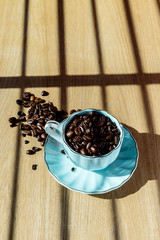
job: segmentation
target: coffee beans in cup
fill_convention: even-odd
[[[68,126],[66,131],[65,133],[65,137],[68,144],[72,149],[78,153],[89,156],[97,156],[104,155],[112,151],[118,145],[120,137],[120,133],[115,123],[111,121],[112,120],[108,117],[103,115],[95,111],[93,111],[88,114],[80,115],[76,115],[73,119]]]

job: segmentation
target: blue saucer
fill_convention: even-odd
[[[87,194],[101,194],[109,192],[118,188],[122,186],[126,182],[130,179],[137,166],[139,153],[138,152],[138,148],[135,140],[129,131],[123,126],[124,134],[124,138],[121,149],[120,153],[116,160],[106,168],[101,170],[95,171],[88,171],[76,166],[66,155],[61,153],[63,146],[58,142],[51,137],[48,136],[44,147],[44,159],[49,172],[56,180],[58,182],[62,185],[71,190]],[[74,167],[74,171],[70,170]]]

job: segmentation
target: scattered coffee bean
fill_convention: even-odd
[[[33,155],[35,152],[32,150],[28,150],[27,149],[26,154],[31,155]]]
[[[17,126],[16,123],[12,123],[10,126],[11,128],[12,126],[12,128]]]
[[[64,110],[59,111],[56,106],[54,106],[52,102],[48,102],[48,103],[43,99],[35,96],[33,93],[29,92],[24,92],[22,95],[21,99],[17,99],[16,102],[17,104],[22,106],[26,108],[29,108],[27,112],[25,113],[22,111],[18,111],[18,113],[17,113],[19,117],[17,120],[16,117],[9,118],[9,122],[11,127],[15,127],[17,123],[21,123],[19,127],[22,132],[21,134],[23,137],[30,136],[36,137],[39,142],[40,142],[41,146],[44,146],[47,134],[45,132],[44,127],[47,121],[51,120],[55,120],[59,122],[63,121],[67,116],[67,112]],[[27,154],[31,155],[40,150],[41,148],[32,147],[34,148],[31,150],[27,150]],[[41,96],[46,96],[50,94],[46,91],[42,91]],[[20,122],[27,122],[27,124],[22,123]],[[27,140],[26,139],[25,144],[27,144]]]
[[[45,142],[45,140],[42,140],[41,145],[42,146],[44,146]]]
[[[25,116],[26,114],[24,112],[20,111],[16,114],[20,116]]]
[[[62,152],[60,153],[65,154],[65,151],[63,150],[60,151]]]
[[[77,111],[74,109],[73,108],[70,112],[71,115],[73,113]]]
[[[29,92],[24,92],[22,95],[23,98],[28,97],[32,94]]]
[[[22,117],[19,117],[18,121],[21,122],[25,122],[26,121],[26,117],[24,116],[20,116]]]
[[[42,91],[41,94],[43,96],[48,96],[50,94],[46,91]]]
[[[35,97],[33,94],[30,96],[30,101],[34,101]]]
[[[27,144],[30,142],[27,140],[25,140],[24,143]]]
[[[36,170],[38,165],[34,164],[32,166],[32,170]]]
[[[18,99],[17,98],[16,102],[18,105],[22,105],[22,100]]]
[[[43,150],[42,149],[37,147],[32,147],[32,150],[36,152],[39,151]]]
[[[42,139],[45,139],[46,137],[46,133],[42,133],[41,136]]]
[[[71,171],[74,171],[75,168],[73,167],[72,166]]]
[[[33,124],[35,120],[36,119],[28,119],[27,122],[29,124]]]
[[[14,117],[10,117],[8,121],[13,124],[14,123],[18,122],[16,121],[18,120]]]

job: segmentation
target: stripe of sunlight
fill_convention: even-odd
[[[105,74],[104,73],[103,66],[102,56],[102,52],[100,40],[99,28],[97,15],[96,4],[95,0],[91,0],[92,14],[94,25],[94,30],[96,42],[97,51],[98,59],[100,74],[101,75]],[[116,200],[112,195],[112,203],[111,201],[112,207],[112,214],[113,218],[112,219],[113,223],[112,223],[114,227],[112,233],[112,237],[114,233],[114,236],[115,240],[121,239],[120,238],[120,233],[118,221],[117,210],[117,205]],[[107,100],[107,96],[106,95],[104,81],[102,80],[100,84],[101,86],[102,101],[103,103],[103,109],[107,110],[107,106],[106,104]]]
[[[95,0],[90,0],[91,4],[92,15],[94,26],[94,31],[96,42],[97,52],[99,68],[100,75],[103,75],[104,74],[103,65],[102,56],[102,52],[100,40],[99,26],[98,23],[97,13]],[[100,83],[101,87],[101,91],[103,103],[103,109],[107,110],[106,101],[107,103],[105,88],[104,82],[103,79]]]
[[[124,7],[126,15],[126,18],[128,22],[128,28],[130,33],[130,37],[132,44],[134,54],[137,65],[137,69],[139,74],[139,84],[140,86],[142,99],[145,113],[146,123],[150,141],[152,141],[154,142],[152,151],[152,156],[149,160],[151,161],[149,162],[152,166],[154,164],[153,168],[150,168],[148,171],[151,176],[151,179],[156,179],[156,172],[158,168],[157,163],[158,165],[158,157],[157,148],[155,142],[155,131],[154,122],[152,114],[151,105],[149,99],[148,91],[146,85],[145,83],[144,85],[144,79],[145,75],[143,75],[143,68],[141,59],[140,55],[140,51],[138,45],[137,38],[136,40],[135,27],[133,22],[133,18],[130,3],[128,0],[123,0]],[[160,186],[158,182],[159,181],[156,181],[157,185],[157,197],[159,194]],[[147,143],[147,138],[146,140],[146,145]],[[147,148],[150,146],[146,147]],[[153,156],[154,154],[154,158]]]
[[[15,222],[16,212],[18,189],[19,168],[20,164],[20,151],[21,147],[20,134],[20,130],[18,127],[17,134],[16,145],[15,164],[15,168],[13,176],[13,179],[12,184],[13,182],[12,198],[11,196],[12,201],[10,215],[10,219],[8,236],[8,240],[10,240],[14,239]],[[23,77],[25,77],[26,61],[27,40],[28,21],[28,17],[29,13],[28,14],[29,4],[29,0],[25,0],[24,3],[24,10],[23,29],[23,40],[22,51],[21,70],[22,80],[23,82]],[[24,91],[24,87],[21,87],[20,93],[20,97],[21,97]],[[21,106],[19,106],[19,111],[23,111],[23,107]]]

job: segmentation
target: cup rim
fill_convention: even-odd
[[[65,121],[62,127],[62,136],[63,142],[72,153],[73,151],[73,153],[83,157],[90,160],[97,158],[104,158],[109,156],[110,155],[122,145],[123,138],[124,134],[124,132],[120,123],[115,117],[107,112],[108,111],[103,110],[88,108],[90,109],[86,109],[76,112],[75,112],[68,117],[67,120],[68,121]],[[75,115],[81,115],[80,113],[84,114],[84,112],[88,112],[88,111],[103,112],[107,113],[107,114],[116,120],[119,126],[119,127],[117,128],[121,130],[120,139],[118,145],[108,153],[103,155],[97,156],[91,156],[83,155],[75,151],[70,147],[65,138],[65,129],[64,129],[69,122],[73,119]],[[117,124],[116,125],[117,127]]]

